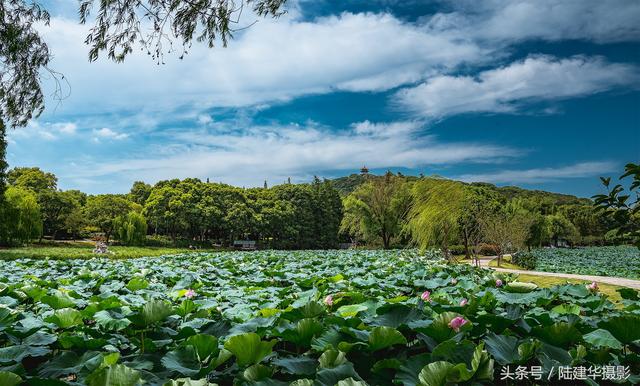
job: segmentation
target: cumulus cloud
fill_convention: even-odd
[[[31,140],[36,139],[42,139],[48,141],[53,141],[63,137],[75,135],[78,127],[74,122],[57,122],[53,123],[49,122],[44,122],[32,121],[24,128],[8,131],[8,137],[14,144],[16,140],[25,139]]]
[[[556,180],[597,176],[603,173],[609,173],[617,170],[619,165],[615,162],[603,161],[596,161],[594,162],[584,162],[566,166],[543,168],[538,168],[519,170],[502,170],[494,173],[466,174],[455,177],[457,179],[468,182],[518,183],[535,183],[546,182]]]
[[[96,139],[99,138],[109,139],[116,140],[122,140],[128,138],[129,135],[125,133],[120,133],[109,128],[105,127],[104,128],[98,129],[93,130],[93,133]]]
[[[437,118],[455,114],[474,112],[516,112],[524,102],[552,100],[585,96],[623,86],[637,87],[639,81],[638,70],[635,66],[624,64],[606,62],[603,58],[578,56],[565,59],[559,59],[548,56],[532,56],[504,67],[481,72],[476,76],[458,76],[442,75],[431,78],[418,86],[401,90],[395,95],[395,102],[405,109],[421,116]]]
[[[69,135],[75,134],[77,129],[77,125],[75,123],[67,122],[65,123],[57,123],[53,125],[55,129],[56,129],[61,133]]]
[[[41,29],[54,55],[51,67],[65,74],[71,88],[71,94],[58,109],[58,114],[81,110],[87,112],[121,109],[136,110],[142,107],[159,110],[187,105],[208,106],[244,106],[315,93],[325,93],[337,90],[360,91],[380,91],[421,80],[423,76],[481,60],[487,52],[474,43],[434,32],[420,24],[408,24],[388,14],[343,14],[302,22],[288,16],[275,20],[265,19],[238,35],[228,48],[209,49],[203,45],[195,45],[183,61],[169,53],[164,65],[156,65],[151,59],[139,52],[132,54],[124,64],[115,64],[103,58],[93,64],[87,61],[88,49],[83,40],[88,28],[71,19],[53,18],[50,27]]]
[[[442,143],[434,136],[417,136],[416,132],[423,128],[419,122],[397,122],[383,123],[359,122],[342,131],[337,132],[313,123],[307,125],[267,126],[256,126],[240,131],[214,130],[204,129],[187,131],[183,130],[167,133],[173,140],[173,148],[163,154],[156,154],[154,149],[142,149],[129,159],[103,160],[94,163],[88,162],[74,169],[72,175],[65,176],[66,181],[87,180],[99,181],[102,176],[123,177],[131,180],[142,179],[151,182],[169,178],[196,177],[246,186],[259,186],[265,178],[270,181],[282,181],[289,177],[303,180],[314,173],[325,175],[343,170],[355,170],[365,163],[369,168],[406,167],[421,167],[431,165],[458,164],[464,162],[497,162],[520,155],[518,151],[507,147],[484,143],[462,142]],[[85,187],[91,191],[96,187]]]
[[[538,39],[552,41],[573,39],[592,41],[600,43],[627,41],[636,41],[640,39],[640,2],[633,0],[612,0],[606,1],[592,0],[464,0],[451,0],[447,2],[454,11],[439,14],[430,19],[430,23],[442,30],[450,30],[464,36],[473,36],[477,39],[509,42]]]

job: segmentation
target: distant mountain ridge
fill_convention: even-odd
[[[460,182],[472,186],[482,186],[494,190],[508,200],[518,197],[524,198],[536,196],[541,196],[551,199],[556,205],[586,204],[590,204],[592,200],[567,194],[557,193],[540,190],[532,190],[514,186],[507,186],[499,187],[490,183],[480,182],[468,183]],[[347,176],[331,179],[334,187],[339,191],[342,196],[346,196],[352,192],[369,178],[379,178],[383,176],[372,175],[355,174]],[[409,181],[414,181],[423,178],[444,178],[439,176],[427,176],[423,177],[411,176],[402,176]]]

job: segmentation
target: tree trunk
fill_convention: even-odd
[[[467,232],[465,232],[467,231],[463,232],[464,238],[465,255],[465,259],[470,259],[471,257],[471,255],[469,247],[469,238]]]

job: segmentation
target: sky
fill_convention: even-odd
[[[53,98],[55,81],[43,74],[47,103],[45,112],[29,125],[9,132],[8,159],[10,166],[37,166],[58,175],[60,189],[78,189],[93,194],[127,192],[135,180],[153,183],[164,179],[193,177],[245,187],[280,184],[288,179],[305,183],[315,176],[330,178],[356,173],[364,165],[377,174],[388,170],[410,174],[438,175],[465,181],[479,181],[586,196],[603,192],[598,176],[619,176],[627,162],[640,162],[640,2],[634,0],[489,0],[485,1],[351,0],[288,0],[286,15],[274,20],[245,15],[242,22],[254,25],[237,33],[226,49],[195,44],[181,61],[175,53],[166,53],[160,65],[143,52],[135,52],[122,63],[114,63],[103,57],[90,64],[84,39],[89,28],[78,23],[76,0],[49,0],[45,4],[53,16],[49,27],[40,27],[53,55],[50,67],[64,75],[64,99]]]

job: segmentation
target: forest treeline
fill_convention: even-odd
[[[410,176],[388,173],[382,176],[366,174],[348,176],[333,181],[316,179],[307,184],[284,184],[271,187],[243,188],[193,179],[160,181],[154,185],[136,181],[128,194],[88,195],[77,190],[58,190],[56,175],[35,168],[14,168],[7,173],[7,187],[1,208],[0,243],[8,246],[44,239],[102,238],[128,245],[163,243],[202,245],[231,245],[234,240],[249,239],[258,241],[261,247],[290,249],[336,248],[340,243],[353,243],[375,247],[439,247],[446,253],[473,255],[489,245],[498,254],[527,247],[550,245],[593,245],[623,243],[626,237],[615,230],[617,225],[587,198],[485,184],[467,184],[438,177]]]

